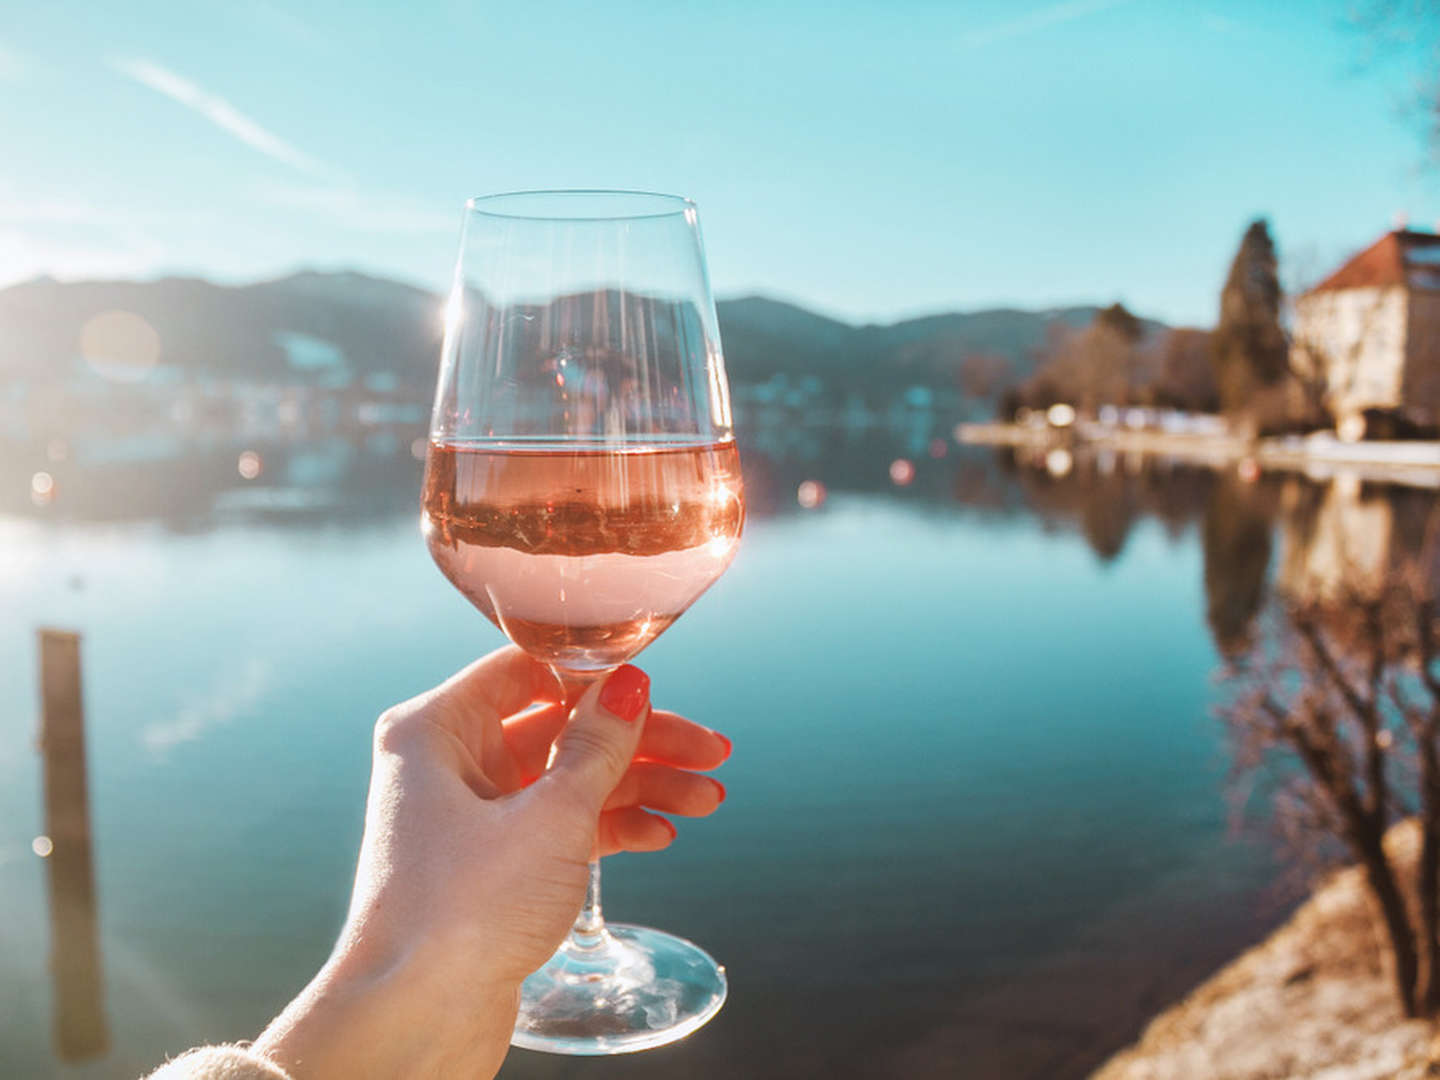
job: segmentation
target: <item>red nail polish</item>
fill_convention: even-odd
[[[643,671],[633,665],[624,665],[614,672],[606,681],[599,695],[599,704],[608,711],[627,722],[634,722],[642,712],[648,700],[650,680]]]
[[[719,802],[723,803],[728,795],[724,784],[712,777],[711,781],[717,789]]]
[[[731,740],[723,734],[716,732],[712,732],[723,744],[725,751],[725,757],[728,758],[733,750],[733,744]]]
[[[674,823],[662,817],[661,820],[668,830],[672,841],[677,837],[678,831]]]

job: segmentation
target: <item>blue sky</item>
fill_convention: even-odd
[[[472,193],[539,187],[616,186],[687,193],[699,202],[718,293],[768,292],[856,322],[991,305],[1121,300],[1147,315],[1208,324],[1234,244],[1250,216],[1270,215],[1290,280],[1311,278],[1405,214],[1427,228],[1440,219],[1440,168],[1426,174],[1421,133],[1397,108],[1411,70],[1402,57],[1357,71],[1365,42],[1345,22],[1345,2],[1182,4],[1150,0],[847,3],[697,2],[343,4],[330,1],[0,3],[0,284],[46,272],[62,278],[196,273],[239,282],[306,267],[352,267],[441,288],[453,265],[460,204]]]

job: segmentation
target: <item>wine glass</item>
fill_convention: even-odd
[[[516,644],[552,669],[572,701],[655,639],[723,573],[736,552],[744,517],[743,493],[720,342],[694,203],[678,196],[622,191],[538,191],[495,195],[469,200],[446,324],[422,499],[422,526],[433,558],[448,580]],[[591,863],[588,896],[569,937],[550,961],[525,981],[512,1045],[564,1054],[612,1054],[652,1048],[685,1037],[717,1013],[727,995],[724,971],[703,949],[668,933],[602,921],[598,863]]]

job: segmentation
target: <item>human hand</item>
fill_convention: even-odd
[[[389,710],[378,723],[365,833],[349,915],[335,952],[315,980],[257,1041],[255,1048],[305,1080],[329,1076],[492,1075],[503,1059],[516,1015],[519,983],[553,954],[581,910],[593,854],[664,849],[675,837],[674,826],[651,810],[690,816],[710,814],[725,797],[721,784],[694,771],[717,767],[729,755],[729,740],[674,714],[648,708],[648,677],[629,665],[587,689],[570,712],[550,671],[512,646],[486,656],[434,690]]]

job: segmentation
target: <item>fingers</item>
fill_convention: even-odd
[[[638,753],[639,758],[685,769],[706,770],[718,767],[730,756],[731,741],[723,735],[671,712],[656,710],[648,718]]]
[[[560,699],[560,687],[549,669],[512,644],[497,650],[472,663],[435,689],[429,696],[430,703],[441,707],[449,714],[487,714],[485,718],[496,720],[515,714],[537,702],[554,702]]]
[[[525,780],[532,780],[544,771],[552,747],[564,725],[569,711],[563,703],[546,703],[508,719],[502,724],[505,741]]]
[[[661,850],[669,845],[676,836],[676,828],[665,819],[634,806],[604,812],[600,817],[597,838],[598,853],[602,856],[614,854],[621,851],[646,852]]]
[[[518,789],[523,779],[505,743],[501,720],[537,701],[554,700],[561,690],[548,669],[512,645],[495,651],[469,665],[441,685],[400,708],[415,721],[437,725],[459,739],[483,775],[483,786],[486,791],[503,792]]]
[[[564,792],[588,812],[598,816],[603,804],[628,769],[637,748],[649,708],[649,679],[642,670],[626,664],[603,681],[588,688],[575,706],[556,743],[554,757],[544,779],[552,791]]]
[[[699,817],[711,814],[725,798],[725,790],[722,784],[713,778],[655,763],[639,762],[631,765],[604,804],[605,811],[639,806],[684,816]]]
[[[691,770],[709,770],[722,764],[730,754],[730,741],[722,735],[671,712],[652,710],[646,721],[636,753],[637,759]],[[553,743],[564,725],[567,712],[562,704],[542,706],[507,720],[504,725],[505,740],[525,779],[532,779],[543,772]]]

